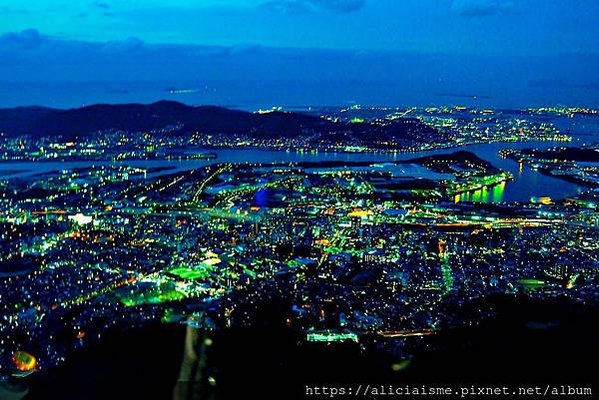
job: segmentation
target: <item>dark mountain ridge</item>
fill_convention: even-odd
[[[209,131],[213,133],[249,133],[253,130],[263,130],[268,133],[282,123],[295,128],[305,126],[315,127],[325,125],[320,119],[299,114],[285,113],[258,114],[212,106],[188,106],[181,103],[166,101],[161,101],[151,104],[124,104],[120,105],[98,104],[75,109],[61,110],[39,107],[24,107],[0,110],[0,130],[9,135],[18,135],[51,136],[60,135],[68,137],[84,135],[100,131],[113,130],[120,130],[132,132],[150,131],[171,126],[183,126],[185,130]]]
[[[74,109],[63,110],[40,107],[22,107],[10,109],[0,109],[0,132],[9,136],[30,135],[35,137],[50,136],[61,136],[65,138],[74,138],[81,137],[101,131],[145,132],[170,128],[169,131],[183,133],[196,132],[212,134],[250,135],[254,137],[274,138],[318,134],[352,135],[368,142],[391,137],[418,139],[423,133],[433,134],[437,132],[416,119],[398,120],[385,125],[370,123],[359,124],[337,123],[312,115],[288,112],[254,113],[215,106],[189,106],[181,103],[169,101],[161,101],[151,104],[121,104],[117,105],[101,104]]]

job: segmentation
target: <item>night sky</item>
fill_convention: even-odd
[[[356,103],[372,105],[418,105],[459,104],[504,107],[551,105],[599,106],[599,2],[592,0],[501,1],[497,0],[242,0],[162,1],[154,0],[0,1],[0,106],[39,104],[58,107],[70,107],[99,102],[146,102],[167,98],[193,104],[210,103],[251,109],[264,106],[341,105]]]

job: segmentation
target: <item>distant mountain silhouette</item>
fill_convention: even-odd
[[[253,113],[213,106],[189,106],[181,103],[169,101],[160,101],[149,105],[135,104],[127,104],[115,105],[101,104],[66,110],[38,107],[23,107],[8,109],[0,109],[0,132],[10,136],[24,135],[41,136],[61,136],[67,138],[83,137],[101,131],[117,130],[131,132],[144,132],[176,126],[172,132],[187,133],[196,131],[209,134],[234,134],[268,138],[287,137],[294,137],[302,135],[329,134],[331,138],[342,140],[349,135],[364,143],[389,138],[399,138],[420,141],[423,134],[435,136],[437,131],[423,124],[418,119],[404,119],[383,124],[367,123],[360,124],[336,123],[316,116],[289,112]]]

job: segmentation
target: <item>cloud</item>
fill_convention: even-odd
[[[0,36],[0,47],[9,47],[25,49],[33,49],[38,47],[45,41],[45,37],[40,34],[36,29],[27,29],[20,32],[11,32]]]
[[[260,4],[260,8],[270,11],[277,12],[293,14],[303,13],[307,13],[313,11],[311,7],[307,6],[306,2],[294,0],[270,0]]]
[[[261,7],[274,11],[281,12],[295,13],[300,12],[304,13],[309,12],[327,11],[344,14],[347,13],[351,13],[359,10],[365,6],[367,0],[270,0],[261,4]]]
[[[115,17],[116,14],[111,10],[113,10],[112,5],[105,1],[99,0],[97,0],[92,3],[93,8],[102,15],[106,17]],[[84,15],[78,15],[81,19],[81,17],[85,17],[88,15],[84,13],[82,14]]]
[[[98,0],[93,3],[94,7],[104,10],[107,10],[111,8],[111,6],[109,3],[102,1]]]
[[[26,9],[20,8],[16,9],[11,7],[4,6],[0,6],[0,14],[9,15],[7,14],[26,15],[30,14],[30,12]]]
[[[66,39],[58,36],[49,36],[32,29],[0,36],[0,76],[10,77],[10,81],[0,83],[0,105],[47,104],[60,107],[70,107],[85,103],[110,102],[151,102],[162,98],[181,99],[179,95],[164,93],[166,87],[201,89],[184,98],[192,104],[233,104],[256,108],[276,104],[344,104],[349,99],[366,104],[440,104],[439,93],[457,96],[480,93],[491,97],[495,105],[510,107],[523,105],[567,103],[587,105],[599,104],[596,73],[599,55],[574,57],[570,55],[536,56],[526,55],[508,62],[504,56],[483,56],[456,54],[441,55],[422,52],[365,51],[277,48],[250,45],[234,46],[216,46],[155,44],[134,38],[123,41],[102,42]],[[539,77],[551,77],[554,81],[533,81]],[[538,90],[521,91],[527,83]],[[555,86],[571,88],[556,91]],[[479,102],[485,99],[477,95]]]
[[[517,5],[511,1],[493,0],[454,0],[451,7],[454,12],[461,16],[474,17],[480,17],[496,15],[507,15],[520,14],[523,10]]]
[[[322,7],[322,8],[337,12],[347,13],[356,11],[364,7],[366,3],[366,0],[310,0],[309,2],[318,7]]]

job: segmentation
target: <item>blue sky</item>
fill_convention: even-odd
[[[169,89],[193,89],[177,100],[194,103],[207,102],[248,107],[272,104],[345,104],[350,103],[435,104],[477,97],[477,102],[498,106],[569,104],[599,106],[599,13],[599,1],[591,0],[208,0],[197,1],[179,0],[31,0],[24,2],[0,0],[0,106],[40,103],[65,108],[96,101],[124,102],[145,101],[176,96]]]

